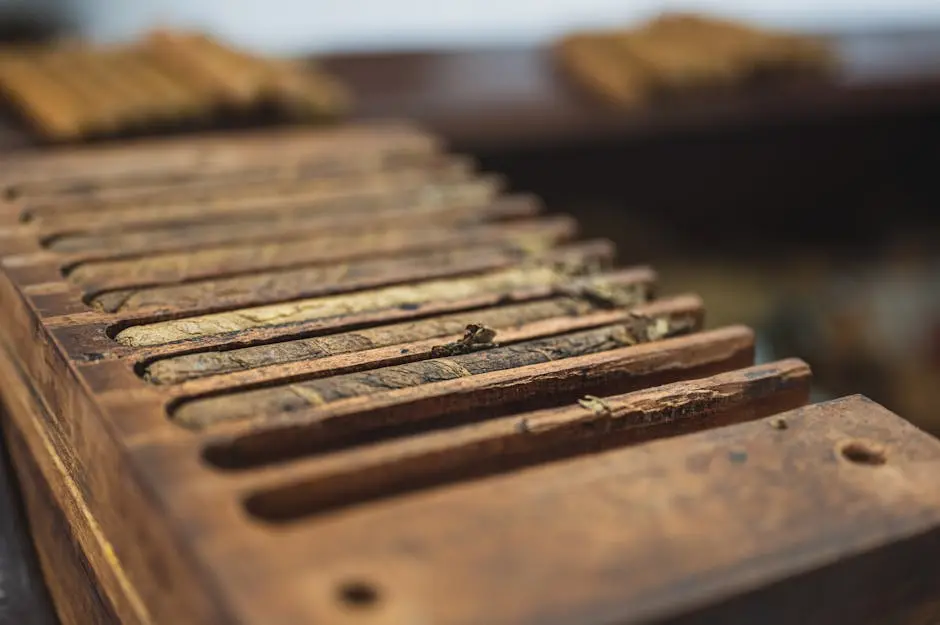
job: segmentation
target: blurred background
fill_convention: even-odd
[[[294,0],[271,0],[264,2],[245,0],[131,0],[119,2],[104,0],[0,0],[0,8],[5,14],[20,13],[101,41],[125,39],[161,23],[206,29],[230,41],[271,52],[294,53],[322,51],[381,50],[533,43],[556,37],[573,28],[595,27],[644,19],[667,9],[721,14],[761,24],[810,31],[838,31],[894,28],[940,21],[940,3],[930,0],[688,0],[681,2],[669,0],[560,0],[552,2],[541,0],[452,0],[446,3],[429,0],[405,0],[392,3],[375,0],[314,1]]]
[[[284,55],[317,55],[322,66],[348,85],[356,98],[356,117],[413,117],[449,139],[453,148],[475,154],[484,168],[505,173],[513,190],[537,192],[552,210],[579,216],[586,235],[605,236],[618,242],[622,263],[650,262],[660,269],[664,292],[696,291],[706,299],[710,326],[739,322],[759,328],[762,360],[799,354],[815,367],[819,397],[862,392],[928,429],[940,434],[940,184],[940,4],[934,0],[719,0],[677,3],[654,0],[517,0],[382,1],[220,0],[186,1],[0,0],[0,36],[9,40],[75,35],[103,42],[124,41],[159,26],[198,28],[251,50]],[[551,62],[550,43],[574,29],[626,25],[675,8],[714,14],[826,36],[840,58],[840,70],[826,81],[788,84],[765,90],[699,95],[629,111],[613,110],[570,87]],[[9,144],[16,144],[16,132],[6,129]]]

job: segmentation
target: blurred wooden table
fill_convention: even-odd
[[[631,111],[613,110],[573,86],[555,70],[549,50],[536,48],[334,56],[323,59],[324,66],[347,82],[359,99],[358,117],[404,117],[415,119],[451,140],[454,148],[477,154],[486,168],[506,173],[516,189],[537,191],[553,207],[577,211],[589,233],[610,236],[640,260],[673,253],[678,248],[698,253],[694,246],[706,240],[753,248],[753,237],[737,236],[738,231],[774,233],[784,245],[811,239],[826,241],[875,237],[883,227],[885,206],[891,206],[896,219],[905,219],[937,201],[931,163],[940,152],[940,30],[846,35],[833,38],[844,66],[833,81],[792,83],[758,91],[711,93]],[[671,246],[646,234],[646,221],[664,220],[684,238]],[[638,241],[628,239],[626,232],[643,231]]]
[[[890,114],[940,106],[940,27],[931,30],[852,34],[831,37],[843,61],[843,72],[830,84],[793,84],[770,90],[747,93],[711,94],[627,112],[610,109],[573,86],[555,68],[548,47],[515,47],[473,50],[331,55],[319,59],[323,66],[345,82],[358,98],[356,118],[402,117],[420,121],[468,151],[484,151],[576,141],[615,141],[696,128],[711,128],[875,113]],[[31,140],[7,118],[0,126],[0,147],[27,146]]]

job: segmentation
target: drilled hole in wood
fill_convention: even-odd
[[[16,199],[19,197],[20,193],[16,187],[11,186],[4,189],[3,194],[4,199],[11,201]]]
[[[340,585],[338,589],[338,599],[345,605],[351,608],[360,609],[365,609],[375,607],[380,601],[380,594],[375,586],[366,582],[358,581],[350,581]]]
[[[844,458],[852,463],[872,466],[876,466],[885,464],[886,458],[884,450],[879,446],[871,443],[860,441],[852,441],[843,445],[841,449],[841,453]]]

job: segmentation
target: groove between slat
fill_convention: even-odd
[[[203,428],[220,421],[274,415],[324,406],[335,402],[390,390],[420,386],[426,384],[576,357],[667,337],[693,329],[687,319],[674,319],[667,314],[629,317],[624,323],[493,347],[469,353],[435,358],[363,371],[253,390],[239,390],[206,398],[185,400],[171,412],[174,422],[186,427]]]
[[[350,293],[242,308],[226,312],[203,314],[193,310],[188,317],[135,325],[116,330],[115,337],[118,343],[131,347],[146,347],[240,332],[245,330],[290,325],[313,320],[396,308],[417,309],[427,304],[461,300],[484,293],[505,293],[517,288],[538,287],[560,288],[571,280],[570,272],[596,267],[599,260],[609,259],[612,250],[607,242],[561,248],[546,257],[545,264],[515,267],[474,276],[431,280]]]
[[[288,464],[238,474],[237,486],[245,496],[245,507],[255,518],[272,523],[296,522],[316,514],[334,512],[342,508],[511,471],[579,455],[647,442],[655,439],[763,417],[803,406],[809,397],[810,368],[800,360],[786,360],[690,381],[685,381],[608,397],[594,403],[578,404],[483,421]]]
[[[225,458],[223,464],[249,468],[287,460],[291,458],[335,451],[419,432],[457,426],[463,419],[478,420],[485,414],[490,418],[521,412],[521,407],[537,409],[574,401],[585,394],[608,395],[695,377],[702,377],[753,364],[753,331],[736,326],[558,360],[351,398],[271,418],[259,418],[218,423],[204,432],[205,442]],[[141,444],[154,444],[154,439],[148,438]]]
[[[531,217],[540,211],[540,205],[529,197],[516,196],[475,204],[449,204],[433,207],[425,211],[416,211],[409,207],[393,207],[373,215],[356,213],[306,215],[290,211],[282,211],[266,217],[263,225],[251,220],[211,224],[194,224],[184,228],[173,226],[158,226],[140,230],[127,230],[116,232],[83,233],[79,231],[41,234],[43,246],[55,253],[70,254],[70,263],[99,259],[109,259],[153,253],[192,249],[221,244],[261,242],[286,236],[321,235],[327,231],[343,234],[386,228],[414,227],[432,225],[457,227],[494,220]]]
[[[227,388],[265,383],[278,377],[293,379],[297,376],[320,376],[330,372],[344,373],[363,368],[374,362],[384,366],[428,357],[434,346],[459,340],[468,324],[480,324],[498,330],[497,342],[518,341],[567,330],[572,331],[626,321],[631,312],[648,315],[671,314],[675,323],[683,323],[693,329],[700,328],[703,311],[701,300],[694,296],[682,296],[640,305],[633,309],[623,306],[612,308],[584,297],[561,296],[544,300],[465,312],[398,324],[372,326],[354,331],[225,351],[205,351],[153,361],[141,367],[145,379],[157,385],[176,385],[171,390],[176,396],[193,395],[216,390],[223,384]]]
[[[223,246],[207,249],[203,247],[186,252],[164,253],[130,259],[88,261],[71,266],[67,273],[69,280],[79,284],[88,292],[167,284],[216,277],[229,277],[264,269],[287,268],[303,263],[313,264],[374,258],[392,258],[396,255],[487,244],[516,247],[528,251],[538,251],[556,243],[571,239],[577,224],[571,217],[561,216],[545,219],[497,225],[468,226],[458,230],[440,226],[409,229],[386,229],[318,237],[298,236],[273,242]]]

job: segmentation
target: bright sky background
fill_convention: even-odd
[[[704,10],[776,25],[814,30],[853,29],[892,26],[940,25],[940,0],[687,0],[681,3],[670,0],[209,0],[31,0],[38,3],[68,5],[85,33],[103,40],[125,39],[157,23],[198,27],[246,45],[273,52],[291,52],[363,48],[454,47],[545,40],[576,26],[618,24],[640,19],[667,8]]]

